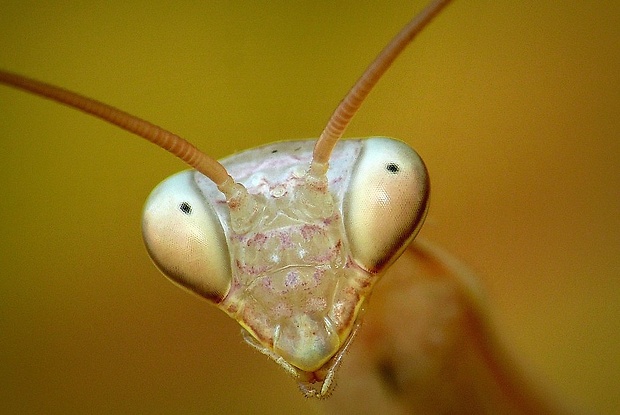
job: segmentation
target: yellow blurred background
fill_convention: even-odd
[[[373,93],[348,130],[347,136],[389,135],[407,141],[423,156],[431,173],[433,190],[431,210],[422,234],[444,246],[478,270],[490,296],[499,329],[516,354],[562,394],[602,414],[620,413],[620,364],[620,142],[620,2],[518,1],[455,1],[398,60]],[[317,413],[315,403],[302,398],[293,381],[273,363],[243,344],[237,324],[219,311],[168,282],[151,264],[141,241],[140,219],[142,204],[154,185],[185,166],[162,150],[88,116],[23,93],[0,86],[0,413]],[[4,0],[0,14],[0,66],[86,94],[157,123],[185,137],[216,158],[274,140],[317,137],[337,103],[385,43],[425,3],[419,0],[390,2],[124,2],[29,2]]]

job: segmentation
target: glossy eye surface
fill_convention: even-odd
[[[406,144],[392,139],[378,137],[365,140],[363,148],[354,168],[344,202],[344,222],[353,257],[365,269],[372,272],[379,272],[392,262],[416,235],[422,224],[428,208],[430,185],[427,170],[420,156]]]
[[[223,229],[215,212],[198,189],[194,179],[195,171],[184,171],[169,178],[156,187],[146,201],[143,214],[143,237],[149,254],[158,267],[167,277],[184,287],[218,304],[229,290],[231,283],[230,259]]]

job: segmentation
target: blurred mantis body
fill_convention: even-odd
[[[111,107],[55,87],[0,70],[0,81],[70,105],[123,127],[172,152],[197,170],[173,175],[154,190],[146,204],[143,223],[145,243],[154,262],[170,279],[209,300],[243,325],[244,340],[279,364],[298,381],[305,396],[325,397],[332,391],[334,375],[360,326],[365,305],[377,280],[404,251],[406,255],[394,265],[401,280],[417,268],[421,276],[446,280],[455,293],[456,316],[467,316],[463,321],[450,320],[458,329],[441,333],[454,341],[437,340],[440,347],[459,345],[461,340],[477,343],[470,360],[472,364],[457,381],[467,382],[468,374],[489,373],[468,413],[507,411],[507,413],[553,412],[550,405],[533,393],[503,360],[488,328],[480,295],[467,273],[426,245],[410,244],[421,226],[428,206],[429,186],[427,172],[419,156],[405,144],[383,137],[338,142],[351,118],[386,69],[418,32],[450,1],[434,1],[405,27],[371,65],[336,110],[318,141],[299,141],[276,143],[237,154],[218,163],[179,137]],[[388,388],[389,401],[403,400],[394,413],[414,411],[460,411],[458,388],[441,391],[415,389],[423,379],[443,379],[435,373],[418,373],[404,362],[375,356],[377,337],[369,341],[384,325],[386,338],[394,337],[395,326],[381,322],[389,320],[389,313],[378,321],[371,320],[368,333],[362,336],[363,353],[352,352],[365,375],[379,374],[379,389]],[[431,359],[448,366],[459,362],[435,356]],[[368,370],[367,363],[376,364],[379,371]],[[373,390],[370,378],[362,389]],[[407,280],[398,287],[406,292]],[[407,354],[393,351],[396,358]],[[425,286],[416,292],[424,294]]]

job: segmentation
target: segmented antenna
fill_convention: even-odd
[[[149,141],[163,148],[176,156],[209,178],[219,186],[223,185],[229,178],[229,174],[219,162],[203,153],[186,140],[162,128],[137,117],[101,102],[78,94],[68,90],[8,72],[0,70],[0,82],[47,98],[87,113],[116,125]]]
[[[331,153],[336,143],[342,136],[346,128],[355,114],[361,106],[364,100],[385,72],[396,58],[413,39],[451,0],[436,0],[428,5],[422,12],[413,18],[392,40],[381,52],[370,65],[341,102],[332,115],[320,136],[314,148],[311,171],[326,171]]]

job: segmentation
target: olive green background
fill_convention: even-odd
[[[425,31],[388,72],[347,131],[347,136],[388,135],[408,141],[423,156],[431,173],[433,192],[430,214],[421,235],[442,245],[477,269],[487,288],[500,332],[523,361],[561,393],[603,414],[619,413],[620,367],[620,172],[620,1],[456,1]],[[0,413],[316,413],[317,407],[298,393],[295,383],[273,363],[243,344],[237,324],[213,307],[169,283],[151,264],[141,241],[140,218],[143,201],[158,182],[185,166],[162,150],[92,118],[27,94],[0,86]],[[8,1],[2,3],[0,14],[0,66],[92,96],[157,123],[185,137],[215,157],[276,140],[318,136],[333,109],[375,54],[425,2],[420,1],[312,2],[186,2]]]

